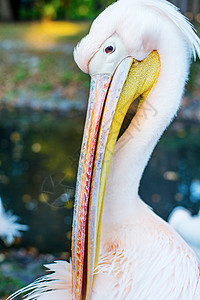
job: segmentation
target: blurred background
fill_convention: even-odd
[[[83,130],[90,78],[78,69],[73,60],[73,49],[77,42],[86,34],[93,19],[112,1],[100,0],[0,0],[0,160],[0,192],[5,209],[19,216],[21,223],[29,225],[30,229],[24,233],[22,238],[16,238],[14,244],[8,247],[0,240],[0,299],[4,299],[12,292],[44,273],[43,264],[58,259],[66,259],[70,258],[71,228],[76,174]],[[181,205],[190,209],[193,214],[197,213],[200,206],[200,65],[198,61],[192,67],[187,89],[180,112],[156,148],[143,177],[140,190],[141,197],[165,220],[174,207]],[[173,1],[190,20],[199,32],[200,26],[200,0],[178,0]]]

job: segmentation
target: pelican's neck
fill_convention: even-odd
[[[186,50],[185,43],[181,38],[173,25],[169,23],[164,37],[160,42],[157,49],[160,57],[161,65],[160,75],[156,84],[136,114],[131,123],[126,131],[116,144],[110,169],[105,198],[104,210],[104,214],[109,215],[110,220],[115,218],[119,223],[121,218],[127,218],[129,214],[133,217],[134,212],[136,211],[139,204],[138,190],[140,181],[145,167],[150,157],[152,152],[160,137],[175,115],[179,107],[184,89],[185,82],[187,78],[188,70],[188,55]],[[171,25],[171,30],[168,29]]]

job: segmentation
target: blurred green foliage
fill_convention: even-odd
[[[107,6],[113,2],[112,0],[43,0],[33,1],[29,0],[27,1],[21,1],[20,10],[20,19],[23,20],[47,19],[52,20],[61,20],[65,19],[76,20],[90,19],[94,17]]]
[[[0,296],[2,297],[6,297],[14,291],[12,290],[16,290],[19,289],[23,287],[23,285],[22,281],[15,277],[5,276],[0,271]]]

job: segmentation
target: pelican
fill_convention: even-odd
[[[188,20],[171,4],[164,0],[119,0],[107,8],[95,19],[88,34],[75,48],[74,57],[79,69],[91,75],[91,84],[86,121],[78,170],[73,223],[72,246],[72,258],[71,263],[59,261],[47,266],[52,273],[40,278],[20,292],[32,291],[24,298],[29,300],[33,299],[44,300],[50,299],[97,300],[101,299],[116,300],[200,300],[200,267],[195,253],[175,231],[172,227],[153,212],[141,199],[138,192],[141,177],[153,150],[163,132],[175,116],[180,105],[189,70],[191,59],[197,53],[200,57],[200,41]],[[122,123],[130,106],[137,97],[141,97],[136,114],[122,136],[117,140]],[[10,299],[20,294],[16,292]]]
[[[19,231],[26,231],[28,228],[28,226],[17,223],[18,217],[12,214],[10,211],[6,212],[3,206],[3,204],[0,196],[0,235],[1,239],[6,243],[4,244],[10,245],[14,242],[14,238],[16,237],[20,237],[21,236],[21,232]]]
[[[173,209],[168,218],[168,222],[181,236],[194,251],[195,252],[197,256],[199,261],[200,261],[200,212],[196,215],[193,216],[191,212],[187,209],[183,207],[180,206]]]

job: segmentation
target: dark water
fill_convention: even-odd
[[[21,222],[29,225],[31,229],[29,232],[25,233],[20,246],[33,246],[37,248],[41,251],[49,252],[58,251],[65,251],[70,249],[71,228],[72,216],[73,198],[77,165],[82,136],[84,116],[76,112],[72,112],[65,115],[60,115],[57,113],[48,113],[20,111],[12,110],[14,111],[2,111],[0,119],[0,159],[1,163],[0,172],[0,187],[2,199],[7,209],[12,209],[15,214],[21,216]],[[63,193],[65,196],[60,197]]]
[[[56,113],[47,113],[27,111],[18,111],[11,108],[0,112],[0,191],[5,207],[21,217],[21,222],[29,225],[31,229],[25,234],[19,244],[13,246],[32,246],[43,252],[54,252],[70,251],[70,247],[73,200],[76,174],[85,115],[75,111],[63,115]],[[182,205],[191,209],[196,214],[200,206],[200,127],[198,123],[191,123],[176,121],[168,130],[157,147],[145,172],[141,185],[140,192],[144,200],[153,207],[156,212],[165,219],[173,208],[178,205]]]
[[[153,154],[149,164],[145,171],[142,181],[141,188],[141,194],[144,200],[153,207],[156,213],[166,219],[174,207],[180,205],[190,209],[193,214],[196,214],[200,208],[200,123],[181,121],[174,121],[161,139]]]

